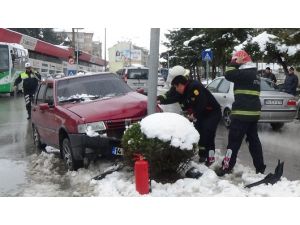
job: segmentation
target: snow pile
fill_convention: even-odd
[[[205,34],[201,34],[197,36],[193,36],[190,40],[184,41],[183,45],[184,43],[184,46],[188,46],[190,42],[195,40],[198,39],[202,38],[204,35]]]
[[[94,176],[98,175],[114,163],[103,159],[91,164],[89,169],[80,169],[76,171],[65,172],[63,162],[58,155],[43,153],[39,155],[36,154],[31,157],[31,167],[28,177],[30,181],[24,192],[20,196],[111,196],[140,196],[135,188],[134,172],[126,169],[107,175],[103,180],[91,180]],[[197,162],[192,162],[193,166],[202,172],[203,176],[198,179],[185,178],[177,180],[174,184],[169,183],[163,184],[151,180],[152,192],[144,196],[171,197],[206,196],[204,197],[215,196],[219,197],[222,196],[276,196],[280,197],[285,196],[300,196],[300,181],[290,181],[283,177],[280,181],[273,185],[261,185],[251,188],[244,188],[245,185],[261,180],[265,175],[255,173],[253,169],[241,165],[238,160],[233,172],[221,178],[218,177],[212,169],[220,165],[225,152],[217,150],[216,155],[217,162],[210,169],[204,165]]]
[[[183,150],[193,150],[193,144],[197,144],[199,140],[199,134],[192,123],[186,118],[182,116],[175,113],[167,113],[156,113],[148,116],[144,118],[141,122],[141,131],[149,138],[157,138],[165,142],[170,141],[170,144],[175,147],[178,147]]]
[[[259,46],[261,52],[265,52],[267,55],[266,48],[267,43],[271,43],[275,44],[278,50],[282,53],[287,52],[288,55],[291,56],[295,55],[298,50],[299,52],[300,48],[300,44],[299,44],[292,46],[287,46],[286,44],[282,44],[274,40],[279,37],[276,36],[271,34],[264,32],[254,37],[248,37],[248,40],[245,41],[241,44],[233,48],[236,50],[236,51],[244,49],[245,46],[249,43],[257,43]]]

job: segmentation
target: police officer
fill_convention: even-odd
[[[33,98],[35,92],[38,85],[38,83],[41,79],[41,75],[38,73],[33,71],[31,66],[29,62],[27,62],[26,64],[25,62],[25,67],[26,71],[21,73],[15,81],[14,84],[14,89],[16,90],[17,85],[21,82],[23,81],[23,89],[26,107],[26,109],[28,113],[28,115],[27,119],[29,120],[31,117],[31,102]]]
[[[261,113],[260,92],[260,80],[257,74],[257,70],[250,57],[245,51],[237,51],[232,57],[231,64],[233,67],[228,68],[225,74],[226,79],[234,83],[234,98],[235,100],[232,106],[231,119],[231,123],[229,129],[227,152],[222,162],[222,166],[215,171],[218,176],[223,176],[226,174],[231,172],[236,163],[236,158],[244,136],[246,135],[246,141],[248,142],[249,150],[253,160],[253,163],[256,169],[256,173],[264,173],[265,167],[261,143],[258,136],[257,129],[257,124]]]

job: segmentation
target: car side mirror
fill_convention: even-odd
[[[48,103],[43,103],[39,104],[39,109],[43,111],[44,110],[46,110],[50,108]]]

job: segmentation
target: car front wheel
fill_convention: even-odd
[[[83,162],[81,161],[75,160],[73,156],[72,147],[69,139],[68,138],[64,138],[62,144],[62,152],[63,158],[65,162],[65,164],[68,170],[72,171],[82,167],[83,166]]]
[[[280,130],[284,125],[284,123],[272,123],[270,124],[273,130],[276,131]]]

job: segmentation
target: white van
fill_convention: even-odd
[[[146,95],[148,89],[147,85],[149,72],[149,68],[145,67],[125,67],[122,72],[122,77],[127,84],[134,90],[141,92],[143,91]]]

